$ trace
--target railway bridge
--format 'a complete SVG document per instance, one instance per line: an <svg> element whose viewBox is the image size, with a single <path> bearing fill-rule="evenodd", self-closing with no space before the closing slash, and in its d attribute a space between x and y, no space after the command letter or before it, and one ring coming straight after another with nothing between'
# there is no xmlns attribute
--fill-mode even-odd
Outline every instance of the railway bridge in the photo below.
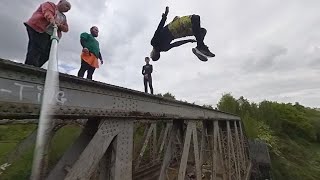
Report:
<svg viewBox="0 0 320 180"><path fill-rule="evenodd" d="M188 103L159 97L128 89L59 73L59 91L54 95L55 101L51 113L50 129L46 132L51 138L59 128L69 123L76 123L81 125L82 131L79 136L64 154L53 168L48 169L48 155L42 157L40 173L41 179L54 180L130 180L135 179L139 180L192 179L198 179L244 180L250 178L251 166L248 143L241 120L238 116ZM42 69L21 64L6 60L0 59L0 120L13 121L38 119L40 110L46 71ZM46 152L50 149L50 137L46 142Z"/></svg>

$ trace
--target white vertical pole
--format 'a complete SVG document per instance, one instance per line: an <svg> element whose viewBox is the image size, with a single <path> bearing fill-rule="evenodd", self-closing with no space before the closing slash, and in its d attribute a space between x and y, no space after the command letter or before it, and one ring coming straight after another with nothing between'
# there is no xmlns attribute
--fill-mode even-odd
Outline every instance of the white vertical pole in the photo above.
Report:
<svg viewBox="0 0 320 180"><path fill-rule="evenodd" d="M45 84L44 88L39 121L38 128L36 144L34 152L33 164L32 169L31 180L39 180L44 179L44 172L46 165L44 164L47 155L49 143L51 130L54 122L50 118L49 114L51 114L52 109L52 105L54 105L56 101L56 95L58 91L59 81L58 76L58 72L57 51L59 38L57 36L57 27L55 24L53 34L51 37L52 42L50 52L48 63L48 67L46 75Z"/></svg>

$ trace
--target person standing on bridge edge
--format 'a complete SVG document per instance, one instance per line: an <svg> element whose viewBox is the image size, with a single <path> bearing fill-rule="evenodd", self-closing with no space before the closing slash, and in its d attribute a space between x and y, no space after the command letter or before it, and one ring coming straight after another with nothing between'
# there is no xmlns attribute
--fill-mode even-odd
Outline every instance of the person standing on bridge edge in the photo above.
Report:
<svg viewBox="0 0 320 180"><path fill-rule="evenodd" d="M98 59L100 59L101 66L103 64L103 60L100 52L99 43L96 39L98 36L99 31L97 27L95 26L94 26L90 28L90 34L85 32L80 35L80 42L83 48L82 50L81 57L81 66L78 72L78 77L83 77L86 70L87 72L87 78L92 80L92 76L96 68L100 68L99 67Z"/></svg>
<svg viewBox="0 0 320 180"><path fill-rule="evenodd" d="M66 16L63 14L71 9L71 5L68 1L64 0L60 0L57 5L51 2L46 2L40 5L37 10L33 13L32 17L26 22L24 24L26 27L29 39L25 64L32 65L38 67L40 67L48 61L50 52L51 44L51 36L53 33L53 24L56 24L58 27L58 37L61 38L62 34L61 32L68 32L69 28L68 26Z"/></svg>
<svg viewBox="0 0 320 180"><path fill-rule="evenodd" d="M197 42L197 47L192 49L193 53L202 61L208 61L207 57L213 57L215 56L208 48L204 43L204 38L206 34L206 29L200 26L200 15L192 15L180 17L176 16L168 25L164 26L166 21L169 10L169 7L166 7L165 13L162 14L162 18L153 37L150 44L154 47L150 55L153 61L157 61L160 57L160 52L167 51L174 47L177 47L190 42ZM195 36L196 40L192 39L178 41L171 43L174 39L181 38L187 36Z"/></svg>
<svg viewBox="0 0 320 180"><path fill-rule="evenodd" d="M149 63L150 60L149 57L145 57L146 66L145 64L142 69L142 73L144 77L143 80L144 78L144 83L145 93L148 93L148 90L147 83L149 83L149 87L150 87L151 94L153 94L152 78L151 74L153 71L153 66L150 64Z"/></svg>

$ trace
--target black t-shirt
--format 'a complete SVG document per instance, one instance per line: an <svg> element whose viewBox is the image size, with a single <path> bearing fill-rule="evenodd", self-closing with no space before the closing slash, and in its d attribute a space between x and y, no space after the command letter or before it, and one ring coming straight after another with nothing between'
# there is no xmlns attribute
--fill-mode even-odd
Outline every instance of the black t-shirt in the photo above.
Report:
<svg viewBox="0 0 320 180"><path fill-rule="evenodd" d="M145 75L147 74L150 78L151 76L152 71L153 73L153 68L151 64L147 64L143 66L142 70L142 74Z"/></svg>
<svg viewBox="0 0 320 180"><path fill-rule="evenodd" d="M159 24L157 29L151 41L151 45L156 49L161 52L162 51L167 51L172 48L171 44L170 44L174 39L173 35L171 33L168 28L168 26L164 26L165 22L167 18L166 16L163 16L160 23Z"/></svg>

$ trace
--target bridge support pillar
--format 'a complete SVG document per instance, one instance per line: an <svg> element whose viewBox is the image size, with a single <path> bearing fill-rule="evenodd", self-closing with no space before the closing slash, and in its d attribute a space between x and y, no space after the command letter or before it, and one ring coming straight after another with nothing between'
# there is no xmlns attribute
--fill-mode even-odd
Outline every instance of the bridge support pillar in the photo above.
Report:
<svg viewBox="0 0 320 180"><path fill-rule="evenodd" d="M178 132L179 127L181 127L181 121L177 120L173 120L173 122L170 134L169 135L169 139L166 150L165 149L165 154L163 159L160 173L159 180L166 180L167 178L167 169L169 165L171 160L172 160L173 150L173 146L176 136L177 138Z"/></svg>
<svg viewBox="0 0 320 180"><path fill-rule="evenodd" d="M98 166L106 152L112 141L116 142L115 158L114 171L114 180L132 180L132 159L133 137L133 121L121 120L102 120L100 124L99 128L97 132L72 167L64 180L87 180L91 178Z"/></svg>
<svg viewBox="0 0 320 180"><path fill-rule="evenodd" d="M86 147L96 132L99 124L99 120L93 119L89 119L86 124L80 135L70 148L66 151L54 168L51 171L47 178L47 180L49 180L64 179L66 175L70 170L72 166L76 161L79 157L82 152Z"/></svg>
<svg viewBox="0 0 320 180"><path fill-rule="evenodd" d="M196 121L188 121L187 124L187 128L185 136L183 152L181 159L178 177L178 180L184 180L185 178L186 171L188 163L187 165L187 163L189 155L191 142L192 142L194 155L195 165L195 172L197 179L197 180L201 180L201 167L200 162L199 147L197 134ZM191 139L192 136L192 141Z"/></svg>
<svg viewBox="0 0 320 180"><path fill-rule="evenodd" d="M156 123L152 123L150 127L145 131L147 135L145 137L144 135L143 145L138 156L137 161L135 167L136 171L140 166L141 161L146 149L150 139L151 139L151 136L153 136L152 141L152 148L149 149L152 149L152 160L155 161L156 159L157 148L156 145L157 145L156 138L156 129L157 125Z"/></svg>

